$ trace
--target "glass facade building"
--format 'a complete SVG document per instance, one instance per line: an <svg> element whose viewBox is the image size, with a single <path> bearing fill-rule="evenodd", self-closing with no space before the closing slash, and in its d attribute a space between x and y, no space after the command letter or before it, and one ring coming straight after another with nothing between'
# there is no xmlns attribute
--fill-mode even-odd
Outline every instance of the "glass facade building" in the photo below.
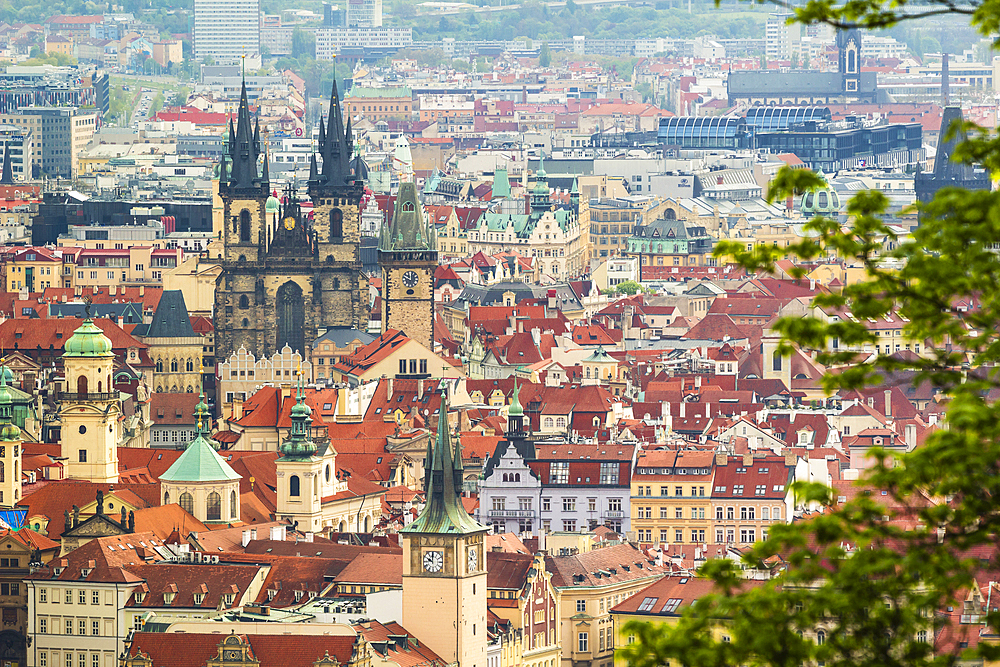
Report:
<svg viewBox="0 0 1000 667"><path fill-rule="evenodd" d="M802 107L785 107L761 106L748 109L746 115L746 124L753 132L785 130L792 126L801 124L811 121L823 123L828 123L833 119L829 108L820 106Z"/></svg>
<svg viewBox="0 0 1000 667"><path fill-rule="evenodd" d="M658 139L661 144L674 145L689 149L743 149L752 147L752 139L745 118L723 117L674 117L660 120Z"/></svg>

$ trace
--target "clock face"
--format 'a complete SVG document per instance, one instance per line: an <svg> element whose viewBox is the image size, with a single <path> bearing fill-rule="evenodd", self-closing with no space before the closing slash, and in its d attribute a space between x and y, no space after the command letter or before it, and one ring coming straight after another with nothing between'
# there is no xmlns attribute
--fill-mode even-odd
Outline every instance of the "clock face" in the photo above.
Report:
<svg viewBox="0 0 1000 667"><path fill-rule="evenodd" d="M239 661L241 658L241 652L238 650L225 650L223 658L227 661Z"/></svg>
<svg viewBox="0 0 1000 667"><path fill-rule="evenodd" d="M402 281L403 285L409 288L415 287L418 281L418 276L416 272L412 271L406 271L402 277Z"/></svg>
<svg viewBox="0 0 1000 667"><path fill-rule="evenodd" d="M295 226L296 221L294 217L290 216L284 218L283 223L285 229L291 231Z"/></svg>
<svg viewBox="0 0 1000 667"><path fill-rule="evenodd" d="M439 551L426 551L423 557L423 566L426 571L432 573L436 573L440 572L443 566L443 552Z"/></svg>
<svg viewBox="0 0 1000 667"><path fill-rule="evenodd" d="M478 570L478 552L475 547L471 547L468 551L468 572L474 572Z"/></svg>

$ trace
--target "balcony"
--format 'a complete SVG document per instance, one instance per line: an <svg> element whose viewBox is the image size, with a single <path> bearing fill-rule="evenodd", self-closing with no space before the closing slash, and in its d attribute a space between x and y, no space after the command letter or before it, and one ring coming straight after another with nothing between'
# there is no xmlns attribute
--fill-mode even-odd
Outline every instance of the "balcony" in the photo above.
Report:
<svg viewBox="0 0 1000 667"><path fill-rule="evenodd" d="M104 393L90 393L64 392L59 395L61 401L81 402L104 401L110 401L117 400L120 396L119 392Z"/></svg>
<svg viewBox="0 0 1000 667"><path fill-rule="evenodd" d="M624 518L624 511L619 510L619 511L608 510L603 513L603 518L608 519L619 519Z"/></svg>
<svg viewBox="0 0 1000 667"><path fill-rule="evenodd" d="M535 513L534 510L528 509L504 509L502 510L489 510L487 515L491 518L504 518L527 519L531 519L535 517Z"/></svg>

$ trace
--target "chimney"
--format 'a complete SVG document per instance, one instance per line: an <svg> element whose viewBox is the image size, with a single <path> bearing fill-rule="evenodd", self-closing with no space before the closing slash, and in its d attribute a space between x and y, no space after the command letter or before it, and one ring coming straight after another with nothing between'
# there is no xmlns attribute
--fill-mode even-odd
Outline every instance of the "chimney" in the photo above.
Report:
<svg viewBox="0 0 1000 667"><path fill-rule="evenodd" d="M892 417L891 402L891 398L892 392L888 389L884 390L885 408L885 415L888 419Z"/></svg>
<svg viewBox="0 0 1000 667"><path fill-rule="evenodd" d="M417 398L419 400L423 398L424 388L424 380L422 379L418 379Z"/></svg>
<svg viewBox="0 0 1000 667"><path fill-rule="evenodd" d="M243 547L246 547L251 540L251 531L248 529L242 531L241 538L241 543Z"/></svg>
<svg viewBox="0 0 1000 667"><path fill-rule="evenodd" d="M312 543L314 540L314 533L310 531L305 533L305 541L308 543Z"/></svg>
<svg viewBox="0 0 1000 667"><path fill-rule="evenodd" d="M269 533L269 540L274 541L282 541L282 530L281 526L271 526Z"/></svg>
<svg viewBox="0 0 1000 667"><path fill-rule="evenodd" d="M537 348L540 344L540 335L541 333L539 328L536 327L531 329L531 333L534 344Z"/></svg>
<svg viewBox="0 0 1000 667"><path fill-rule="evenodd" d="M257 532L256 528L252 528L250 531L250 537L252 541L258 540L257 539Z"/></svg>
<svg viewBox="0 0 1000 667"><path fill-rule="evenodd" d="M389 378L387 382L387 400L391 400L393 396L393 378Z"/></svg>
<svg viewBox="0 0 1000 667"><path fill-rule="evenodd" d="M790 448L786 448L784 452L785 464L788 468L796 465L798 457L796 455Z"/></svg>
<svg viewBox="0 0 1000 667"><path fill-rule="evenodd" d="M816 280L814 279L810 279L810 291L815 291L816 285Z"/></svg>
<svg viewBox="0 0 1000 667"><path fill-rule="evenodd" d="M109 287L109 292L111 296L113 296L117 295L117 285L113 284Z"/></svg>
<svg viewBox="0 0 1000 667"><path fill-rule="evenodd" d="M728 462L728 457L727 453L723 452L717 452L715 458L715 462L716 466L726 466Z"/></svg>
<svg viewBox="0 0 1000 667"><path fill-rule="evenodd" d="M699 374L698 376L695 376L695 387L699 389L702 385L702 378Z"/></svg>
<svg viewBox="0 0 1000 667"><path fill-rule="evenodd" d="M748 451L742 455L742 462L743 466L751 466L753 463L753 456L752 452Z"/></svg>
<svg viewBox="0 0 1000 667"><path fill-rule="evenodd" d="M139 298L144 297L144 285L140 285L139 288Z"/></svg>
<svg viewBox="0 0 1000 667"><path fill-rule="evenodd" d="M680 411L679 415L682 419L687 417L686 416L686 403L682 400L680 403Z"/></svg>
<svg viewBox="0 0 1000 667"><path fill-rule="evenodd" d="M234 397L232 404L232 417L233 421L237 421L243 418L243 402L242 398Z"/></svg>
<svg viewBox="0 0 1000 667"><path fill-rule="evenodd" d="M904 432L905 436L905 442L907 451L912 451L916 445L916 425L912 423L905 424Z"/></svg>
<svg viewBox="0 0 1000 667"><path fill-rule="evenodd" d="M671 406L670 402L663 402L661 409L661 414L663 418L671 416Z"/></svg>

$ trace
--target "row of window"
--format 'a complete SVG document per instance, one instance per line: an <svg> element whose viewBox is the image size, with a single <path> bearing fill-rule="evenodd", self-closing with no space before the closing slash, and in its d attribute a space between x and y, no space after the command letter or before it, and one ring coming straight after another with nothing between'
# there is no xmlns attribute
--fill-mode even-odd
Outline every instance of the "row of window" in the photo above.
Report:
<svg viewBox="0 0 1000 667"><path fill-rule="evenodd" d="M214 492L209 493L206 502L206 521L222 520L222 505L221 496L218 492ZM190 514L194 515L194 500L192 494L186 492L182 492L177 501L181 508ZM234 519L238 518L237 511L237 498L235 490L230 492L230 518ZM163 505L170 504L171 501L169 492L165 492Z"/></svg>
<svg viewBox="0 0 1000 667"><path fill-rule="evenodd" d="M599 639L599 643L598 651L601 652L613 650L614 646L614 636L612 626L605 629L597 629ZM578 651L582 653L586 653L590 651L589 632L578 632Z"/></svg>
<svg viewBox="0 0 1000 667"><path fill-rule="evenodd" d="M739 508L739 520L781 520L781 506L766 507L743 506ZM715 520L736 520L736 507L720 507L715 507ZM669 507L659 507L659 519L685 519L683 507L674 507L672 518ZM636 519L654 519L653 507L649 506L637 506L635 515ZM706 519L705 507L690 507L690 519Z"/></svg>
<svg viewBox="0 0 1000 667"><path fill-rule="evenodd" d="M52 617L50 626L50 618L43 616L38 616L37 626L39 634L57 634L89 636L101 636L100 629L101 620L87 619L64 618L60 626L60 617Z"/></svg>
<svg viewBox="0 0 1000 667"><path fill-rule="evenodd" d="M60 653L54 650L51 655L52 667L60 667L88 667L88 654L84 652L76 653L76 658L74 663L74 652L68 651L62 654L63 662L60 664ZM38 663L39 667L49 667L49 655L47 651L39 651L38 656ZM89 663L91 667L101 667L101 653L90 653Z"/></svg>
<svg viewBox="0 0 1000 667"><path fill-rule="evenodd" d="M652 489L653 487L649 485L645 486L637 486L637 496L645 496L649 497L653 496ZM705 486L691 486L690 497L705 497ZM673 487L674 492L672 497L684 497L684 487L678 485ZM659 496L664 497L671 495L669 486L659 486Z"/></svg>
<svg viewBox="0 0 1000 667"><path fill-rule="evenodd" d="M74 599L73 589L64 589L61 597L59 589L53 589L51 602L56 603L62 601L66 604L74 604ZM44 603L49 602L49 590L46 588L38 588L38 603ZM88 604L88 598L87 591L79 589L76 596L77 604L84 605ZM90 591L89 601L93 605L100 605L100 591ZM112 603L110 596L104 602L105 605L111 605Z"/></svg>

